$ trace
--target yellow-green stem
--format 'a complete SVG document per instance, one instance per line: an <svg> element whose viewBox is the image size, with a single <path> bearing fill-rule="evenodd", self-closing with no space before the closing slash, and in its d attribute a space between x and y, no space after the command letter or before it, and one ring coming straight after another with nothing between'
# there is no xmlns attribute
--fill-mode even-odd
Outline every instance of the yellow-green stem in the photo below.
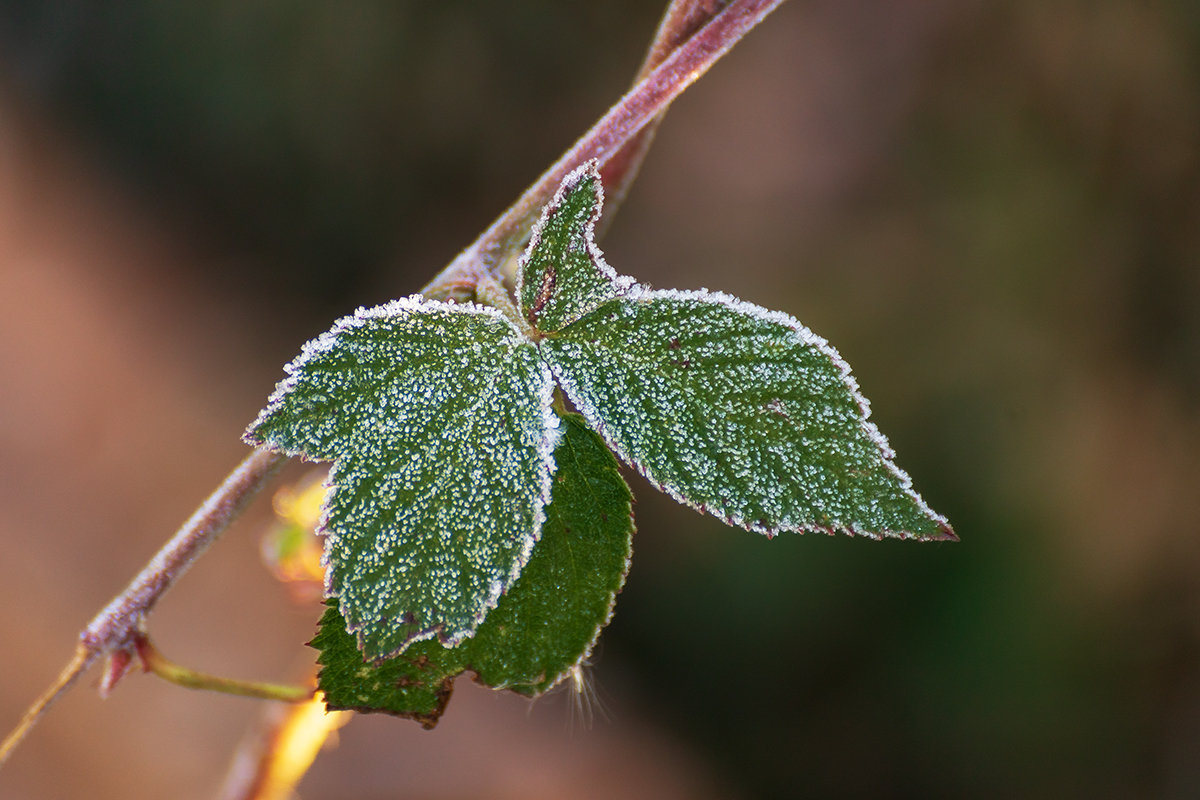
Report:
<svg viewBox="0 0 1200 800"><path fill-rule="evenodd" d="M220 692L233 695L295 703L306 702L314 696L314 689L300 686L236 680L208 674L190 669L171 661L162 655L144 635L135 640L136 650L145 668L164 680L189 688Z"/></svg>
<svg viewBox="0 0 1200 800"><path fill-rule="evenodd" d="M71 662L62 670L54 682L26 711L17 725L0 744L0 766L4 763L12 752L21 742L36 723L56 700L69 689L97 658L96 654L91 653L81 644L76 650Z"/></svg>

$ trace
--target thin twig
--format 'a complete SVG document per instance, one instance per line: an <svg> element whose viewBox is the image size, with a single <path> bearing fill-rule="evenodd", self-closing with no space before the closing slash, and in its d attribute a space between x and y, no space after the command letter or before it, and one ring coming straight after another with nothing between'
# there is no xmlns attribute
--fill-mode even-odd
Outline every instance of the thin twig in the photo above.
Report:
<svg viewBox="0 0 1200 800"><path fill-rule="evenodd" d="M428 296L440 296L450 286L473 285L481 271L493 272L514 245L528 229L536 215L570 170L591 159L597 159L602 166L625 144L708 69L751 29L781 4L784 0L734 0L640 81L553 165L470 246L463 251L421 291Z"/></svg>
<svg viewBox="0 0 1200 800"><path fill-rule="evenodd" d="M641 80L472 244L422 290L431 296L454 295L474 288L482 272L493 275L498 263L527 230L538 212L570 170L589 159L597 159L603 168L628 145L632 156L624 167L614 166L609 175L628 176L641 160L636 148L646 148L649 133L634 141L678 96L784 0L734 0L704 23L712 5L696 0L676 0L668 10L659 34L665 41L647 57L647 67L667 52L672 53ZM52 686L29 708L16 728L0 745L0 766L43 714L93 663L106 656L127 655L134 647L146 617L157 601L240 513L285 461L287 457L261 448L250 455L205 502L139 574L83 631L74 657ZM674 33L681 44L673 47L664 32ZM689 37L689 27L703 25Z"/></svg>
<svg viewBox="0 0 1200 800"><path fill-rule="evenodd" d="M104 657L132 650L146 616L157 601L239 514L286 460L285 456L260 448L244 460L208 498L134 579L83 631L73 659L56 680L25 713L20 722L0 746L0 765L56 700L71 687L88 668ZM104 687L110 688L123 670L118 667Z"/></svg>
<svg viewBox="0 0 1200 800"><path fill-rule="evenodd" d="M600 168L600 175L605 191L604 214L596 223L595 236L602 239L622 204L653 142L658 126L667 111L665 107L617 149ZM672 0L664 14L633 81L635 87L719 11L722 5L721 0ZM509 253L495 270L505 285L514 286L518 259L515 253ZM448 296L464 288L460 283L445 289ZM465 297L471 297L468 285Z"/></svg>
<svg viewBox="0 0 1200 800"><path fill-rule="evenodd" d="M91 654L79 644L70 663L64 668L51 686L27 709L18 723L0 744L0 765L3 765L9 756L23 740L31 729L57 700L71 688L74 684L99 657L99 654Z"/></svg>
<svg viewBox="0 0 1200 800"><path fill-rule="evenodd" d="M610 225L634 181L654 139L658 127L665 115L664 109L612 154L601 170L601 179L605 189L605 205L604 214L597 224L596 236L601 238ZM634 80L635 85L646 77L715 15L722 4L713 0L673 0L665 12L642 64Z"/></svg>
<svg viewBox="0 0 1200 800"><path fill-rule="evenodd" d="M91 652L106 653L129 647L149 611L159 599L241 512L249 502L286 461L287 456L260 447L248 456L207 499L132 581L81 633L81 644Z"/></svg>
<svg viewBox="0 0 1200 800"><path fill-rule="evenodd" d="M145 634L137 634L134 641L136 651L146 670L169 682L188 688L219 692L232 695L292 703L302 703L313 699L315 689L310 687L237 680L200 672L175 663L161 654Z"/></svg>

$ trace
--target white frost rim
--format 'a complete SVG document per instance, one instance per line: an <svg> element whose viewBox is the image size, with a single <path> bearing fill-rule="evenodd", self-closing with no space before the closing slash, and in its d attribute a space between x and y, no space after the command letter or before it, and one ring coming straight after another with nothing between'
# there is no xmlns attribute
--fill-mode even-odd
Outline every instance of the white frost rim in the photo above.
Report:
<svg viewBox="0 0 1200 800"><path fill-rule="evenodd" d="M525 269L530 255L541 242L543 230L549 219L560 207L568 194L576 190L580 183L590 178L594 180L595 199L591 213L584 227L584 238L588 255L599 272L611 282L614 294L619 295L637 284L633 278L621 275L607 263L601 250L595 240L595 227L602 213L604 202L604 189L600 177L598 160L592 159L568 173L532 228L530 240L518 261L517 278L515 293L518 303L523 295ZM584 316L593 309L588 308L577 316L564 322L564 326Z"/></svg>
<svg viewBox="0 0 1200 800"><path fill-rule="evenodd" d="M910 476L894 462L895 453L887 439L870 419L870 402L861 392L849 365L828 341L813 332L789 314L765 308L719 291L699 290L658 290L636 282L624 295L623 299L633 302L651 302L656 300L689 301L723 306L735 312L790 329L801 345L815 348L831 360L861 412L859 426L877 448L885 468L895 477L904 493L912 500L920 511L946 532L952 531L947 519L933 510L915 490ZM908 531L865 531L850 525L836 526L831 530L806 523L784 520L776 527L767 527L735 515L693 502L671 485L660 480L646 464L632 457L616 441L595 408L585 401L575 381L557 364L552 364L555 377L575 406L618 456L658 488L682 504L742 528L772 536L784 531L805 532L839 532L876 539L886 536L902 538L929 538L912 536Z"/></svg>
<svg viewBox="0 0 1200 800"><path fill-rule="evenodd" d="M313 359L333 349L342 334L361 327L375 319L402 318L422 314L458 314L477 315L501 322L511 333L498 344L531 344L504 314L496 308L475 303L431 300L419 295L412 295L372 307L360 307L352 314L338 319L330 329L304 344L299 355L284 367L285 377L278 382L267 403L243 435L244 442L254 446L261 445L293 457L306 457L300 449L280 447L269 441L259 439L254 432L271 415L276 412L299 381L305 368ZM562 434L559 418L553 408L554 378L549 366L539 357L535 390L542 431L535 454L539 484L533 496L532 530L523 539L506 581L493 580L475 619L476 627L498 603L501 596L515 581L531 557L546 519L545 508L549 504L556 463L553 455ZM324 589L326 597L336 597L329 568L331 553L339 535L328 524L328 502L323 502L317 529L325 538L321 563L325 573ZM472 635L474 631L459 631L443 638L441 628L435 626L413 636L395 650L379 657L387 658L398 654L415 642L436 637L449 649ZM361 650L363 622L353 626L343 602L338 606L347 622L347 631L355 635ZM327 494L337 486L338 462L336 458L325 483Z"/></svg>

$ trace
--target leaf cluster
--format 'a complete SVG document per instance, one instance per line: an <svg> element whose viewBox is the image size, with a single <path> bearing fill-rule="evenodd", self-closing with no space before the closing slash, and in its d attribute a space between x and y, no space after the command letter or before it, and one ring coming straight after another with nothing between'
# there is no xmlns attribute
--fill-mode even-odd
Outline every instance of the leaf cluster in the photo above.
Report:
<svg viewBox="0 0 1200 800"><path fill-rule="evenodd" d="M514 303L501 296L490 305L433 301L416 295L355 313L304 347L246 437L291 455L334 462L323 520L328 608L314 645L321 650L321 684L331 706L390 711L433 724L445 706L454 676L469 669L485 684L535 695L552 686L586 657L611 611L627 569L632 522L628 490L616 469L613 453L677 500L729 523L765 534L812 531L925 539L954 538L948 524L916 494L875 425L847 365L827 343L793 318L713 291L654 290L609 268L593 238L604 195L594 162L571 173L541 215L519 267ZM579 414L563 412L559 390Z"/></svg>

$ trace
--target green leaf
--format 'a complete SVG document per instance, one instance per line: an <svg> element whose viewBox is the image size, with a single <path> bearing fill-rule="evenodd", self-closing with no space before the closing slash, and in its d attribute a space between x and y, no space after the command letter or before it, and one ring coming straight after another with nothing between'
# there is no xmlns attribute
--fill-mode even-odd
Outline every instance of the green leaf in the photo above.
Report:
<svg viewBox="0 0 1200 800"><path fill-rule="evenodd" d="M471 669L483 684L534 696L554 686L587 656L610 615L628 567L632 536L631 497L610 451L577 415L563 419L564 434L555 453L558 467L541 537L520 577L472 637L449 650L432 642L417 642L398 656L375 664L365 663L336 608L327 609L312 645L321 650L319 684L329 707L394 713L433 727L449 699L454 676Z"/></svg>
<svg viewBox="0 0 1200 800"><path fill-rule="evenodd" d="M353 710L363 712L385 712L416 720L431 729L441 716L452 692L454 676L464 669L458 647L448 649L429 641L415 642L399 655L374 663L365 661L355 639L346 629L345 619L338 610L336 600L331 599L320 621L318 633L309 644L320 651L318 662L322 667L318 677L318 687L324 694L328 710ZM431 662L430 655L438 657L438 662Z"/></svg>
<svg viewBox="0 0 1200 800"><path fill-rule="evenodd" d="M568 175L534 227L530 242L520 262L516 292L522 312L533 327L542 331L556 331L614 296L617 291L632 284L631 279L619 277L605 262L594 240L594 227L601 211L603 194L596 164L593 160Z"/></svg>
<svg viewBox="0 0 1200 800"><path fill-rule="evenodd" d="M551 408L552 379L533 346L498 310L467 304L440 303L413 297L356 312L304 347L246 437L292 455L334 461L324 519L327 595L339 598L339 608L367 659L398 653L413 642L435 637L448 647L470 636L527 563L549 500L558 426Z"/></svg>
<svg viewBox="0 0 1200 800"><path fill-rule="evenodd" d="M572 414L562 418L564 434L554 454L558 465L542 537L517 583L467 645L471 666L486 684L535 695L552 687L588 654L610 617L617 593L623 585L631 553L633 529L632 497L610 450L580 416Z"/></svg>
<svg viewBox="0 0 1200 800"><path fill-rule="evenodd" d="M539 294L523 291L521 312L538 322L541 352L569 399L620 456L675 499L738 526L772 535L782 531L838 531L875 537L955 538L948 524L913 491L909 477L894 464L888 442L868 420L869 408L846 364L828 344L791 317L719 293L652 290L612 275L592 243L592 229L599 208L564 216L563 210L600 202L588 179L576 179L543 222L543 231L569 218L572 228L534 243L545 252L526 261L525 287L538 281L539 263L558 264L552 282L542 278ZM545 309L572 309L572 313L536 313L531 297ZM610 278L607 293L596 285L602 276Z"/></svg>

